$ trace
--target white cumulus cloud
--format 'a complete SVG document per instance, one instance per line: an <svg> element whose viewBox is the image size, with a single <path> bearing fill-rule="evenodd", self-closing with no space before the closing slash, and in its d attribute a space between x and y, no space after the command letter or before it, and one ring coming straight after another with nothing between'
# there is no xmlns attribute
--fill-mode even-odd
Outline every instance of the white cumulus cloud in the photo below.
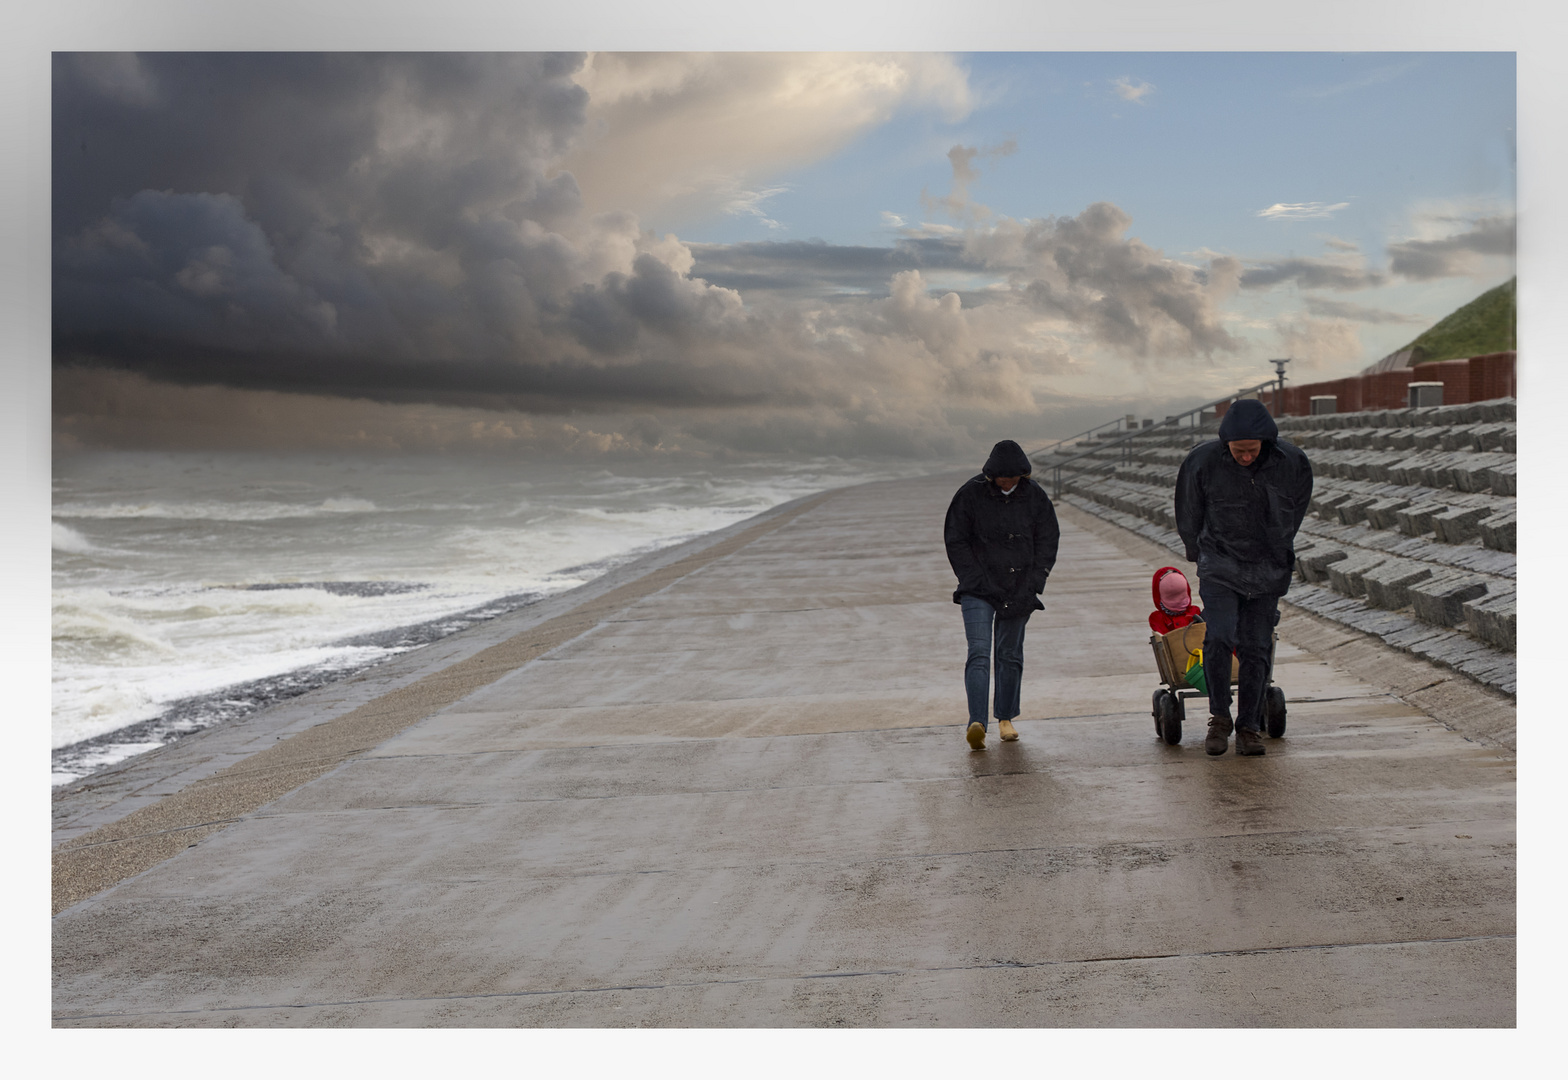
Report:
<svg viewBox="0 0 1568 1080"><path fill-rule="evenodd" d="M587 120L560 166L573 175L589 212L625 210L643 217L700 215L726 202L731 192L755 188L780 170L819 160L902 111L930 109L951 123L968 115L974 103L966 72L951 58L939 54L763 53L593 53L573 77L588 93Z"/></svg>
<svg viewBox="0 0 1568 1080"><path fill-rule="evenodd" d="M1155 89L1154 85L1140 80L1135 82L1130 76L1120 76L1112 84L1114 90L1123 100L1138 104L1145 104L1143 99Z"/></svg>
<svg viewBox="0 0 1568 1080"><path fill-rule="evenodd" d="M1275 220L1295 220L1331 217L1336 212L1350 206L1348 202L1329 204L1321 202L1309 202L1305 203L1277 203L1257 212L1257 216Z"/></svg>

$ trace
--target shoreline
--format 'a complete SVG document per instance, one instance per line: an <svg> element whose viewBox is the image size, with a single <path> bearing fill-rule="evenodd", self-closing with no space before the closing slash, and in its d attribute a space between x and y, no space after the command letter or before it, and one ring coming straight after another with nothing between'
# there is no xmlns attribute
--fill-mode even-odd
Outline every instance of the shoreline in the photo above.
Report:
<svg viewBox="0 0 1568 1080"><path fill-rule="evenodd" d="M440 710L447 704L593 628L607 614L668 585L792 519L839 489L828 489L784 503L746 519L622 564L588 583L476 625L240 719L212 726L52 791L55 914L147 868Z"/></svg>
<svg viewBox="0 0 1568 1080"><path fill-rule="evenodd" d="M88 532L101 560L54 551L52 629L51 790L60 790L213 726L232 723L553 595L561 595L640 558L740 524L796 499L862 481L863 468L835 459L716 465L670 471L668 462L571 471L468 469L465 463L394 463L354 481L349 489L371 518L343 517L320 510L344 481L341 461L315 461L299 466L298 492L240 498L229 490L272 475L266 462L193 463L161 453L153 464L109 463L57 472L54 513L66 513L55 524L102 524L109 533ZM243 550L213 557L156 555L160 525L139 520L169 518L170 551L204 533L207 516ZM265 524L297 512L312 520L291 540L293 525ZM182 474L200 465L202 482L186 492ZM117 500L111 482L124 480L136 495Z"/></svg>
<svg viewBox="0 0 1568 1080"><path fill-rule="evenodd" d="M599 572L583 584L553 592L537 591L507 594L453 613L332 642L332 646L374 645L385 650L384 654L355 663L296 668L167 702L157 715L79 741L51 748L53 773L69 771L58 767L91 755L99 748L155 743L152 747L130 752L77 774L74 779L51 786L54 791L96 776L124 762L223 724L236 722L329 685L349 679L410 653L554 597L582 589L622 566L710 534L675 536L669 543L648 550L647 546L561 570L560 575ZM302 588L332 586L332 582L279 586L254 586L250 588Z"/></svg>

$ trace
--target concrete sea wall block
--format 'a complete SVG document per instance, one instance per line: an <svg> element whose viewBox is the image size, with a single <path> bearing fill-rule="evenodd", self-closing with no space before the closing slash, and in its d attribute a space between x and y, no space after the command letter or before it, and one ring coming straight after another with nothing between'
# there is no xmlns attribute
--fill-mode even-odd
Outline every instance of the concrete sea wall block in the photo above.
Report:
<svg viewBox="0 0 1568 1080"><path fill-rule="evenodd" d="M1368 603L1372 607L1388 610L1396 610L1410 605L1409 586L1430 577L1434 569L1431 565L1408 559L1392 558L1380 565L1365 571L1361 575Z"/></svg>
<svg viewBox="0 0 1568 1080"><path fill-rule="evenodd" d="M1515 398L1497 398L1484 401L1471 403L1471 408L1475 410L1478 421L1491 422L1515 421L1516 417Z"/></svg>
<svg viewBox="0 0 1568 1080"><path fill-rule="evenodd" d="M1396 526L1400 532L1412 537L1419 537L1433 530L1432 517L1446 510L1446 504L1430 500L1412 503L1405 508L1395 511Z"/></svg>
<svg viewBox="0 0 1568 1080"><path fill-rule="evenodd" d="M1496 647L1511 652L1516 652L1516 592L1499 592L1463 604L1466 626L1471 634Z"/></svg>
<svg viewBox="0 0 1568 1080"><path fill-rule="evenodd" d="M1484 546L1493 550L1505 552L1516 552L1517 520L1515 510L1497 512L1479 521L1477 528Z"/></svg>
<svg viewBox="0 0 1568 1080"><path fill-rule="evenodd" d="M1408 452L1399 450L1370 451L1368 456L1363 460L1360 472L1361 478L1378 483L1387 483L1392 481L1391 472L1409 457Z"/></svg>
<svg viewBox="0 0 1568 1080"><path fill-rule="evenodd" d="M1340 504L1353 498L1355 493L1341 489L1327 488L1321 488L1315 491L1308 508L1319 517L1325 520L1331 521L1338 520L1335 511Z"/></svg>
<svg viewBox="0 0 1568 1080"><path fill-rule="evenodd" d="M1448 428L1443 435L1441 442L1441 447L1449 452L1477 449L1475 431L1479 425L1473 424L1466 424Z"/></svg>
<svg viewBox="0 0 1568 1080"><path fill-rule="evenodd" d="M1380 530L1392 530L1397 528L1396 511L1409 507L1411 500L1403 497L1386 497L1375 501L1365 508L1364 516L1369 525Z"/></svg>
<svg viewBox="0 0 1568 1080"><path fill-rule="evenodd" d="M1365 478L1363 465L1367 451L1348 450L1342 452L1337 461L1338 473L1339 478L1346 480L1360 480Z"/></svg>
<svg viewBox="0 0 1568 1080"><path fill-rule="evenodd" d="M1428 486L1425 480L1425 470L1434 457L1431 451L1417 453L1391 464L1387 470L1387 482L1403 485Z"/></svg>
<svg viewBox="0 0 1568 1080"><path fill-rule="evenodd" d="M1516 496L1516 464L1513 460L1493 465L1488 471L1490 491L1494 494L1499 495Z"/></svg>
<svg viewBox="0 0 1568 1080"><path fill-rule="evenodd" d="M1503 450L1502 441L1505 433L1511 433L1514 425L1501 422L1490 422L1475 425L1470 429L1475 449L1482 452L1499 452Z"/></svg>
<svg viewBox="0 0 1568 1080"><path fill-rule="evenodd" d="M1310 548L1297 550L1297 567L1301 572L1304 579L1310 582L1320 584L1328 581L1327 567L1333 562L1345 559L1348 554L1344 547L1324 541L1313 544Z"/></svg>
<svg viewBox="0 0 1568 1080"><path fill-rule="evenodd" d="M1408 451L1383 449L1369 452L1369 456L1365 462L1364 476L1367 480L1379 483L1388 483L1390 470L1409 456Z"/></svg>
<svg viewBox="0 0 1568 1080"><path fill-rule="evenodd" d="M1433 625L1448 627L1463 625L1465 618L1463 603L1485 596L1488 590L1488 582L1479 576L1456 570L1442 570L1427 579L1408 586L1411 603L1418 618Z"/></svg>
<svg viewBox="0 0 1568 1080"><path fill-rule="evenodd" d="M1375 496L1354 496L1338 504L1334 509L1335 516L1340 523L1346 525L1354 525L1366 519L1366 512L1368 507L1380 500Z"/></svg>
<svg viewBox="0 0 1568 1080"><path fill-rule="evenodd" d="M1365 467L1368 457L1374 452L1361 450L1351 450L1344 452L1340 459L1340 474L1344 479L1353 480L1365 480Z"/></svg>
<svg viewBox="0 0 1568 1080"><path fill-rule="evenodd" d="M1316 451L1311 458L1311 463L1315 478L1323 479L1338 479L1337 457L1331 456L1335 453L1330 451Z"/></svg>
<svg viewBox="0 0 1568 1080"><path fill-rule="evenodd" d="M1364 460L1365 451L1352 450L1345 450L1341 451L1336 461L1339 476L1344 479L1351 480L1363 479L1364 476L1359 468Z"/></svg>
<svg viewBox="0 0 1568 1080"><path fill-rule="evenodd" d="M1363 576L1365 572L1388 561L1388 556L1375 552L1355 551L1343 559L1329 563L1326 567L1331 588L1343 595L1354 597L1364 596L1366 592Z"/></svg>
<svg viewBox="0 0 1568 1080"><path fill-rule="evenodd" d="M1496 462L1490 454L1475 452L1462 458L1449 468L1450 486L1461 492L1479 492L1489 490L1491 482L1489 470Z"/></svg>
<svg viewBox="0 0 1568 1080"><path fill-rule="evenodd" d="M1455 476L1455 468L1468 464L1476 456L1469 452L1445 452L1439 453L1423 471L1422 475L1425 485L1437 489L1464 490L1458 488Z"/></svg>
<svg viewBox="0 0 1568 1080"><path fill-rule="evenodd" d="M1463 543L1479 534L1479 522L1492 514L1492 508L1488 506L1476 507L1455 506L1433 516L1431 520L1437 539L1441 542L1451 544Z"/></svg>

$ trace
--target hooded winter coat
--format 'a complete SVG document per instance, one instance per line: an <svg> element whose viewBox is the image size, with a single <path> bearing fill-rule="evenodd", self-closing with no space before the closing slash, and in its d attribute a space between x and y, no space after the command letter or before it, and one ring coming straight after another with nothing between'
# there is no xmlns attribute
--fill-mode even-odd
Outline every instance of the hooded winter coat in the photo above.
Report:
<svg viewBox="0 0 1568 1080"><path fill-rule="evenodd" d="M1190 589L1188 595L1188 604L1182 611L1174 613L1161 602L1160 587L1162 579L1172 573L1180 574L1179 569L1172 567L1163 567L1153 574L1152 587L1154 610L1148 618L1151 629L1158 634L1166 634L1175 629L1189 625L1195 621L1202 621L1200 608L1190 603Z"/></svg>
<svg viewBox="0 0 1568 1080"><path fill-rule="evenodd" d="M1060 531L1052 503L1040 485L1028 477L1032 467L1022 449L1010 439L997 444L981 473L965 482L952 499L944 523L944 538L949 561L959 581L952 600L958 604L966 594L990 602L1002 618L1026 617L1044 606L1038 598L1056 561ZM991 479L997 476L1022 476L1011 493L1004 495Z"/></svg>
<svg viewBox="0 0 1568 1080"><path fill-rule="evenodd" d="M1303 451L1278 437L1278 428L1260 400L1245 399L1233 403L1221 422L1218 439L1195 446L1179 468L1175 492L1175 517L1187 559L1196 563L1201 580L1224 586L1245 597L1284 596L1290 585L1294 560L1293 539L1308 509L1313 486L1311 467ZM1257 439L1263 444L1258 458L1249 466L1241 466L1229 452L1228 442Z"/></svg>

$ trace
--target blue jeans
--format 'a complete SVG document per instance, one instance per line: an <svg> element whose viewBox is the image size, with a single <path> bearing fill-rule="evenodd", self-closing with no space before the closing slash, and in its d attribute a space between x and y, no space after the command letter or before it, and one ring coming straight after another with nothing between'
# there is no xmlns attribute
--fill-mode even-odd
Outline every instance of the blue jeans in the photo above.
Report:
<svg viewBox="0 0 1568 1080"><path fill-rule="evenodd" d="M1011 720L1019 715L1024 634L1027 616L1007 619L997 618L994 606L978 597L962 596L961 606L968 646L964 677L968 703L969 721L987 727L987 702L994 636L996 682L994 711L997 720Z"/></svg>
<svg viewBox="0 0 1568 1080"><path fill-rule="evenodd" d="M1279 619L1278 596L1245 597L1226 587L1200 579L1200 595L1204 604L1203 617L1206 624L1204 644L1204 674L1208 687L1210 715L1230 718L1232 695L1230 681L1232 652L1239 660L1237 729L1261 731L1264 708L1264 695L1269 681L1272 652L1272 632Z"/></svg>

